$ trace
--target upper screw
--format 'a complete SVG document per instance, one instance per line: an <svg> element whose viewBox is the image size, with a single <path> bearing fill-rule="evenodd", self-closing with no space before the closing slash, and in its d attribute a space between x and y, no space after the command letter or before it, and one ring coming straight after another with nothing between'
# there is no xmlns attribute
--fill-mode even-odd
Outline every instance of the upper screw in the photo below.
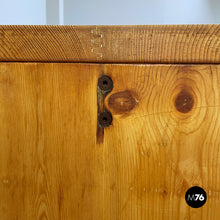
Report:
<svg viewBox="0 0 220 220"><path fill-rule="evenodd" d="M105 75L103 76L101 76L98 80L98 85L101 90L106 91L111 91L113 87L113 82L111 78L109 76Z"/></svg>

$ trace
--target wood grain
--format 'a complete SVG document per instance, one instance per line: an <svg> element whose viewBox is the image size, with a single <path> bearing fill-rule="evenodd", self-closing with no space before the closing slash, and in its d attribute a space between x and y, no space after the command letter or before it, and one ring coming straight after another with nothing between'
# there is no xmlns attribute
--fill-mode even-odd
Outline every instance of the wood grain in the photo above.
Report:
<svg viewBox="0 0 220 220"><path fill-rule="evenodd" d="M0 63L0 215L0 219L7 220L52 219L79 219L110 220L114 219L173 220L215 220L220 218L220 84L220 65L156 65L64 64L8 63ZM96 132L97 126L97 81L101 74L107 74L112 78L114 85L113 89L105 98L105 106L113 114L113 124L104 129L103 142L97 142ZM206 204L198 209L191 208L186 204L184 197L186 190L193 185L201 186L206 190L208 197Z"/></svg>
<svg viewBox="0 0 220 220"><path fill-rule="evenodd" d="M137 26L0 26L0 61L14 61L37 62L81 62L110 63L165 63L169 64L176 63L187 63L191 64L206 63L211 63L220 64L220 25L139 25Z"/></svg>

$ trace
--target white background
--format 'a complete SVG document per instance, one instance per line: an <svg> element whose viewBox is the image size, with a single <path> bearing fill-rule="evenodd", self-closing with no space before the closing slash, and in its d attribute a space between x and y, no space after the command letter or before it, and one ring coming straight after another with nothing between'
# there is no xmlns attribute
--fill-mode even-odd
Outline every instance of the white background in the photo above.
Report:
<svg viewBox="0 0 220 220"><path fill-rule="evenodd" d="M0 14L0 24L22 24L20 25L35 24L44 25L49 24L82 25L102 25L145 24L203 24L220 23L220 0L113 0L109 1L103 0L0 0L1 13Z"/></svg>

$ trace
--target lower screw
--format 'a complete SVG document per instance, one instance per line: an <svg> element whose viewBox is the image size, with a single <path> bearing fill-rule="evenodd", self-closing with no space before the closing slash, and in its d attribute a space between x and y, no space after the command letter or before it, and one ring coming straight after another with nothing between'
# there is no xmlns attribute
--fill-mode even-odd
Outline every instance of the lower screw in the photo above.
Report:
<svg viewBox="0 0 220 220"><path fill-rule="evenodd" d="M112 123L112 117L111 113L106 111L107 112L103 112L98 115L98 120L100 125L104 127L107 127L111 125Z"/></svg>

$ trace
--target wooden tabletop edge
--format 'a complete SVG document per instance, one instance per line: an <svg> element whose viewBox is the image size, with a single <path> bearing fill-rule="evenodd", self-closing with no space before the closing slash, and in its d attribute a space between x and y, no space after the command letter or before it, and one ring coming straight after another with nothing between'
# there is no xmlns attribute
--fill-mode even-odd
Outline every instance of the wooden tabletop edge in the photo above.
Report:
<svg viewBox="0 0 220 220"><path fill-rule="evenodd" d="M103 63L123 63L146 64L213 64L220 64L220 25L214 24L212 25L118 25L79 25L81 26L73 25L64 26L52 25L0 25L0 62L68 62Z"/></svg>

